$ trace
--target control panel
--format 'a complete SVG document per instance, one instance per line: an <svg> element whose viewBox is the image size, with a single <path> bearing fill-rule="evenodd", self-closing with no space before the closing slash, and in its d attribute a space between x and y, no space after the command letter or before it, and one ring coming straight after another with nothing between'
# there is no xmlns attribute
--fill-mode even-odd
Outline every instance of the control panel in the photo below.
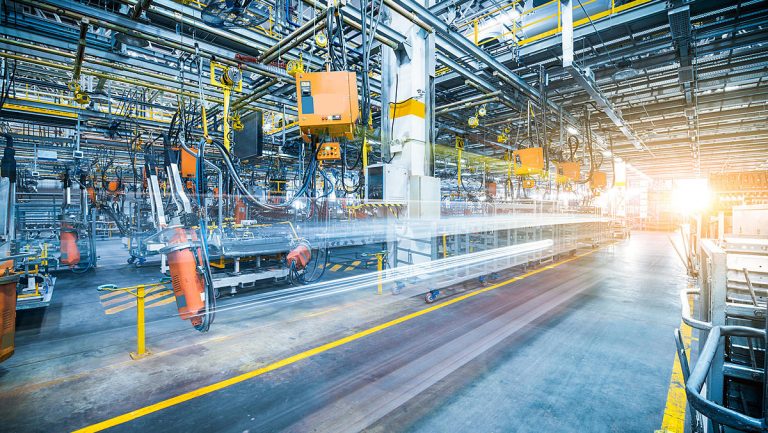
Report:
<svg viewBox="0 0 768 433"><path fill-rule="evenodd" d="M319 148L317 154L317 159L320 161L332 161L341 159L340 143L336 142L327 142L318 144Z"/></svg>

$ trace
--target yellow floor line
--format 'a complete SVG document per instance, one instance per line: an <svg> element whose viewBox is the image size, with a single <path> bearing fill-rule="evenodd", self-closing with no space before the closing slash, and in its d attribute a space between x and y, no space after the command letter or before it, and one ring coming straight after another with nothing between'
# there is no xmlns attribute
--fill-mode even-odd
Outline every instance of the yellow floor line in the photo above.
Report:
<svg viewBox="0 0 768 433"><path fill-rule="evenodd" d="M339 270L342 266L343 265L337 264L330 268L331 273L332 272L335 272Z"/></svg>
<svg viewBox="0 0 768 433"><path fill-rule="evenodd" d="M403 323L478 295L512 283L542 272L549 269L539 268L532 271L499 283L450 299L438 304L420 310L337 340L283 359L251 371L153 404L95 424L85 427L73 433L97 432L110 428L167 408L214 392L259 376L336 348L391 327ZM549 266L550 269L594 253L598 249L595 249Z"/></svg>
<svg viewBox="0 0 768 433"><path fill-rule="evenodd" d="M48 381L28 384L11 389L7 395L12 396L19 396L40 389L46 388L77 379L87 377L96 372L109 368L116 368L126 366L135 365L135 360L126 360L128 361L115 362L102 367L82 372L59 377ZM163 356L170 355L194 346L204 346L210 343L216 343L238 337L252 335L258 333L260 328L251 328L225 335L211 338L192 344L180 346L157 352L152 352L152 358L156 359ZM335 309L326 309L315 313L311 313L304 316L300 316L288 322L299 321L320 316L331 312ZM345 310L365 301L364 298L339 305L335 310ZM175 301L175 297L170 297L152 304L148 308L158 305Z"/></svg>
<svg viewBox="0 0 768 433"><path fill-rule="evenodd" d="M176 300L175 296L171 296L156 302L146 305L146 308L153 308L159 306L168 304L176 301Z"/></svg>
<svg viewBox="0 0 768 433"><path fill-rule="evenodd" d="M105 314L109 315L117 313L131 308L136 307L136 301L134 301L111 308L105 310ZM165 296L174 294L169 290L164 291L145 297L145 302L147 302L165 297Z"/></svg>
<svg viewBox="0 0 768 433"><path fill-rule="evenodd" d="M327 314L329 313L340 309L340 307L335 307L320 311L313 313L307 314L303 317L315 317Z"/></svg>
<svg viewBox="0 0 768 433"><path fill-rule="evenodd" d="M354 270L358 266L362 263L361 262L360 260L355 260L346 268L343 270L346 272Z"/></svg>
<svg viewBox="0 0 768 433"><path fill-rule="evenodd" d="M676 352L675 354L673 366L661 428L655 433L685 433L685 428L686 408L687 402L682 367ZM688 360L690 363L690 347L692 336L692 328L681 322L680 329ZM691 301L689 305L693 305Z"/></svg>
<svg viewBox="0 0 768 433"><path fill-rule="evenodd" d="M111 305L118 304L122 302L131 300L135 300L135 296L129 293L122 292L123 296L116 298L106 300L101 302L104 307ZM158 286L146 290L146 295L157 291L166 289L166 286ZM117 293L116 291L112 293Z"/></svg>

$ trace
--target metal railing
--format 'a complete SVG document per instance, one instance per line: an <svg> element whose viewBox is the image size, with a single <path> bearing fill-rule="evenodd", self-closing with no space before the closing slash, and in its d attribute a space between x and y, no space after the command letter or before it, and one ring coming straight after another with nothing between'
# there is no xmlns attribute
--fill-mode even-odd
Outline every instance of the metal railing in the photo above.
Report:
<svg viewBox="0 0 768 433"><path fill-rule="evenodd" d="M702 431L696 420L699 414L705 417L713 431L721 431L721 426L742 431L767 431L768 400L765 395L766 347L766 302L768 291L768 239L727 238L722 243L708 238L698 243L697 261L700 265L698 276L698 290L684 290L680 292L682 322L699 330L699 355L693 370L689 372L685 348L679 330L675 336L686 386L687 398L693 414L693 431ZM697 312L694 317L688 296L697 297Z"/></svg>

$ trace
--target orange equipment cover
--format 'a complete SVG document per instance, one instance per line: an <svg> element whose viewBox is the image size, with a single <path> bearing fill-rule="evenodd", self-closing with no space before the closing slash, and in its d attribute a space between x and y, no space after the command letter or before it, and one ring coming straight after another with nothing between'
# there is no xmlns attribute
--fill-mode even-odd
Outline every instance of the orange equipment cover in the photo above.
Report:
<svg viewBox="0 0 768 433"><path fill-rule="evenodd" d="M14 341L15 333L16 303L17 297L16 288L19 275L8 275L13 266L13 261L10 260L0 264L1 277L0 275L0 362L4 361L13 355L15 348Z"/></svg>
<svg viewBox="0 0 768 433"><path fill-rule="evenodd" d="M497 191L497 184L494 182L487 182L486 187L487 195L491 196L495 196Z"/></svg>
<svg viewBox="0 0 768 433"><path fill-rule="evenodd" d="M204 281L197 269L198 263L191 248L185 248L171 252L167 255L167 259L171 277L172 285L180 317L184 320L191 319L192 324L197 327L202 321L200 314L205 307L204 298ZM170 245L190 242L183 228L177 228L170 241ZM191 240L196 240L194 233Z"/></svg>
<svg viewBox="0 0 768 433"><path fill-rule="evenodd" d="M192 155L188 152L184 150L181 151L180 168L180 177L185 178L196 177L197 173L197 157ZM190 149L196 152L197 151L194 147Z"/></svg>
<svg viewBox="0 0 768 433"><path fill-rule="evenodd" d="M62 223L60 234L60 251L61 253L60 262L65 265L73 267L79 264L81 257L78 245L77 244L78 236L76 231L68 224Z"/></svg>
<svg viewBox="0 0 768 433"><path fill-rule="evenodd" d="M514 174L518 176L538 174L544 169L544 159L543 148L537 147L533 148L521 149L513 151L514 170Z"/></svg>
<svg viewBox="0 0 768 433"><path fill-rule="evenodd" d="M569 180L576 181L580 179L580 164L577 162L561 162L557 164L557 175L566 177Z"/></svg>
<svg viewBox="0 0 768 433"><path fill-rule="evenodd" d="M607 174L604 172L597 171L592 174L591 182L590 180L592 190L593 189L604 189L607 185Z"/></svg>
<svg viewBox="0 0 768 433"><path fill-rule="evenodd" d="M240 224L242 221L247 219L247 208L245 204L242 199L238 198L235 203L235 208L234 217L235 223Z"/></svg>
<svg viewBox="0 0 768 433"><path fill-rule="evenodd" d="M116 193L119 192L120 185L118 181L109 181L107 186L107 190L112 193Z"/></svg>
<svg viewBox="0 0 768 433"><path fill-rule="evenodd" d="M289 253L286 258L286 263L289 268L293 265L296 270L304 269L311 259L311 252L309 248L306 244L300 244Z"/></svg>

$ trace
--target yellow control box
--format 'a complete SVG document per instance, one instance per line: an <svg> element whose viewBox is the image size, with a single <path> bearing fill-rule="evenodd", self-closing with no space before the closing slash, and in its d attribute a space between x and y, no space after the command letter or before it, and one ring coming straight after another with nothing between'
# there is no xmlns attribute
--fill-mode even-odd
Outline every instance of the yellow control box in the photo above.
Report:
<svg viewBox="0 0 768 433"><path fill-rule="evenodd" d="M354 138L354 125L359 116L358 96L356 76L355 72L335 71L328 72L296 73L298 116L298 124L303 134L308 135L326 136L334 138L339 137Z"/></svg>

